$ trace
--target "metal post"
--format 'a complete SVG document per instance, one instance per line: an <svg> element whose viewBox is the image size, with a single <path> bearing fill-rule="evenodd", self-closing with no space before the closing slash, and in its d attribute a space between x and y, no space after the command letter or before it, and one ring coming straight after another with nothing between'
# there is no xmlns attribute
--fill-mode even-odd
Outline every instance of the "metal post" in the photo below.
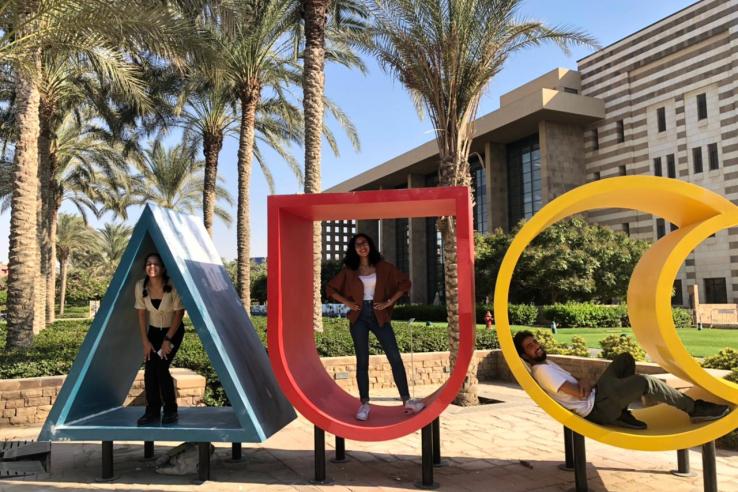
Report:
<svg viewBox="0 0 738 492"><path fill-rule="evenodd" d="M441 467L446 465L446 463L442 461L441 454L440 427L440 417L438 417L432 421L433 439L433 463L434 467Z"/></svg>
<svg viewBox="0 0 738 492"><path fill-rule="evenodd" d="M572 445L575 479L575 492L588 492L586 462L586 454L584 436L572 431Z"/></svg>
<svg viewBox="0 0 738 492"><path fill-rule="evenodd" d="M153 459L154 455L154 441L145 441L144 444L144 459Z"/></svg>
<svg viewBox="0 0 738 492"><path fill-rule="evenodd" d="M346 457L345 446L345 439L339 436L335 436L335 457L330 462L337 463L344 463L348 461Z"/></svg>
<svg viewBox="0 0 738 492"><path fill-rule="evenodd" d="M564 426L564 437L565 463L559 465L559 469L566 471L574 471L573 444L573 434L570 428Z"/></svg>
<svg viewBox="0 0 738 492"><path fill-rule="evenodd" d="M102 441L102 465L101 476L100 480L105 481L109 481L114 479L114 472L113 449L113 441Z"/></svg>
<svg viewBox="0 0 738 492"><path fill-rule="evenodd" d="M198 475L198 481L204 482L210 479L210 442L199 442L198 445L199 456Z"/></svg>
<svg viewBox="0 0 738 492"><path fill-rule="evenodd" d="M240 461L242 458L242 444L239 442L233 442L232 445L232 453L231 460L234 461Z"/></svg>
<svg viewBox="0 0 738 492"><path fill-rule="evenodd" d="M670 471L672 474L679 477L694 477L696 474L690 470L689 449L683 449L681 450L677 450L678 469Z"/></svg>
<svg viewBox="0 0 738 492"><path fill-rule="evenodd" d="M325 431L317 426L314 426L314 478L311 483L324 484L322 483L327 483L326 472L325 443Z"/></svg>
<svg viewBox="0 0 738 492"><path fill-rule="evenodd" d="M702 445L703 476L703 486L705 492L718 492L716 468L716 452L715 441L711 441Z"/></svg>
<svg viewBox="0 0 738 492"><path fill-rule="evenodd" d="M434 489L439 487L438 483L434 482L433 471L433 424L431 423L422 428L421 432L422 446L422 478L420 482L416 482L416 487L423 489Z"/></svg>

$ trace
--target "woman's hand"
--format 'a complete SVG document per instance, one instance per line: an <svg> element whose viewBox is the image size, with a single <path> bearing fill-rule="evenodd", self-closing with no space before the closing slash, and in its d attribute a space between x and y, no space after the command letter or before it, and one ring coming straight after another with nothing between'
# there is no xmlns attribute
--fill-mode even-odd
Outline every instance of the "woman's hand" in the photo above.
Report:
<svg viewBox="0 0 738 492"><path fill-rule="evenodd" d="M388 301L380 302L375 302L374 305L374 309L379 310L383 310L388 308L394 304L391 300L386 300Z"/></svg>
<svg viewBox="0 0 738 492"><path fill-rule="evenodd" d="M360 310L360 306L356 303L352 301L346 300L343 304L351 310L353 311L357 311Z"/></svg>
<svg viewBox="0 0 738 492"><path fill-rule="evenodd" d="M161 348L162 359L167 360L167 356L171 353L173 349L173 345L170 341L166 340L165 339L162 343Z"/></svg>
<svg viewBox="0 0 738 492"><path fill-rule="evenodd" d="M154 348L151 342L147 339L143 341L143 345L144 361L149 361L151 354L155 352Z"/></svg>

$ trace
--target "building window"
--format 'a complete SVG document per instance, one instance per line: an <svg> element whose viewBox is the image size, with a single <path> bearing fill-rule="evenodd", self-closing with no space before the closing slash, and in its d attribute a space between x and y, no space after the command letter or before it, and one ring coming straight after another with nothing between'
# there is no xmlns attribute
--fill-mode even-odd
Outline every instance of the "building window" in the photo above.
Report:
<svg viewBox="0 0 738 492"><path fill-rule="evenodd" d="M657 109L657 123L658 131L659 133L667 131L666 130L666 122L665 109L666 108L662 107Z"/></svg>
<svg viewBox="0 0 738 492"><path fill-rule="evenodd" d="M718 148L717 143L708 144L708 152L709 170L716 170L720 168L719 163Z"/></svg>
<svg viewBox="0 0 738 492"><path fill-rule="evenodd" d="M482 233L486 233L489 229L488 224L488 211L487 200L486 175L484 167L478 159L471 166L472 188L474 196L474 206L473 210L474 226L475 230Z"/></svg>
<svg viewBox="0 0 738 492"><path fill-rule="evenodd" d="M698 120L702 120L707 118L707 106L706 95L707 94L703 93L696 96Z"/></svg>
<svg viewBox="0 0 738 492"><path fill-rule="evenodd" d="M396 265L402 272L409 273L409 220L406 218L395 219L395 231Z"/></svg>
<svg viewBox="0 0 738 492"><path fill-rule="evenodd" d="M662 158L658 157L653 159L654 169L654 175L657 176L661 176L663 175L662 170L662 164L661 159Z"/></svg>
<svg viewBox="0 0 738 492"><path fill-rule="evenodd" d="M601 175L599 171L595 171L594 174L594 181L597 181L601 179Z"/></svg>
<svg viewBox="0 0 738 492"><path fill-rule="evenodd" d="M617 139L618 143L622 143L625 141L625 137L624 122L623 120L618 120L617 123Z"/></svg>
<svg viewBox="0 0 738 492"><path fill-rule="evenodd" d="M703 172L703 168L702 151L701 147L696 147L692 149L693 167L694 173L699 173Z"/></svg>
<svg viewBox="0 0 738 492"><path fill-rule="evenodd" d="M628 222L622 224L622 231L625 235L630 236L630 226Z"/></svg>
<svg viewBox="0 0 738 492"><path fill-rule="evenodd" d="M673 154L669 154L668 156L667 154L667 174L669 178L676 178L676 173L675 158Z"/></svg>
<svg viewBox="0 0 738 492"><path fill-rule="evenodd" d="M572 94L578 94L579 91L577 89L568 87L564 87L564 92Z"/></svg>
<svg viewBox="0 0 738 492"><path fill-rule="evenodd" d="M662 238L665 234L665 220L660 218L656 220L656 238L658 239Z"/></svg>
<svg viewBox="0 0 738 492"><path fill-rule="evenodd" d="M529 218L540 209L542 204L541 191L541 161L538 134L532 136L507 145L508 173L508 216L510 228L514 227L521 219Z"/></svg>
<svg viewBox="0 0 738 492"><path fill-rule="evenodd" d="M719 278L704 278L705 298L705 303L710 304L718 304L727 303L726 279L723 277Z"/></svg>
<svg viewBox="0 0 738 492"><path fill-rule="evenodd" d="M594 150L598 150L600 148L599 144L599 140L598 129L594 127L593 132L593 148Z"/></svg>
<svg viewBox="0 0 738 492"><path fill-rule="evenodd" d="M427 280L427 304L435 303L436 299L441 303L445 303L445 276L443 258L443 243L440 231L437 230L437 218L431 217L426 218L426 236Z"/></svg>
<svg viewBox="0 0 738 492"><path fill-rule="evenodd" d="M620 177L621 176L626 176L627 174L626 166L624 165L620 165L618 169Z"/></svg>
<svg viewBox="0 0 738 492"><path fill-rule="evenodd" d="M682 305L683 301L682 290L682 281L678 279L674 281L673 288L673 294L671 298L671 305Z"/></svg>

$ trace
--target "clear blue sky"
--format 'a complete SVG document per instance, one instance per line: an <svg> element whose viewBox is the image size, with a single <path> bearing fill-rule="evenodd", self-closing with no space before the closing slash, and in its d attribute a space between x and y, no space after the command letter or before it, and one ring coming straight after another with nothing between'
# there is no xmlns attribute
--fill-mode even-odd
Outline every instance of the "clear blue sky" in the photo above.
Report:
<svg viewBox="0 0 738 492"><path fill-rule="evenodd" d="M322 188L330 187L432 139L429 122L419 120L408 95L401 85L384 74L371 59L366 59L369 71L366 76L330 65L326 71L326 92L351 118L359 131L362 147L360 152L354 152L347 140L336 130L341 148L341 156L337 158L324 145L322 169ZM686 0L620 0L616 2L595 2L580 0L528 0L523 2L521 14L554 25L573 26L587 31L605 46L693 3ZM576 61L592 51L588 48L575 48L568 57L554 46L546 46L521 52L509 59L503 70L491 83L480 107L479 116L497 109L500 95L556 67L576 69ZM266 198L269 192L260 170L254 169L251 187L252 256L267 256ZM237 185L236 164L237 141L231 138L225 144L220 157L219 172L235 198ZM280 159L272 156L270 167L274 175L277 194L293 194L301 191L296 179ZM214 238L216 246L223 257L231 259L236 256L236 223L229 228L216 219ZM9 211L0 216L0 262L6 262L8 255ZM135 222L140 212L130 209L131 222ZM92 225L97 227L112 218L106 217ZM298 161L303 162L302 150L298 150ZM61 210L73 212L67 204Z"/></svg>

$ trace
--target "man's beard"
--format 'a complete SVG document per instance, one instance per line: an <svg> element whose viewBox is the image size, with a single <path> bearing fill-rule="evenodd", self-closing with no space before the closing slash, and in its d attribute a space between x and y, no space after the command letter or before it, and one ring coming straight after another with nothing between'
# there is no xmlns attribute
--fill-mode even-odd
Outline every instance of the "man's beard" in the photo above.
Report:
<svg viewBox="0 0 738 492"><path fill-rule="evenodd" d="M538 357L532 359L532 362L535 363L541 363L545 361L546 361L547 355L546 351L542 349L542 355Z"/></svg>

